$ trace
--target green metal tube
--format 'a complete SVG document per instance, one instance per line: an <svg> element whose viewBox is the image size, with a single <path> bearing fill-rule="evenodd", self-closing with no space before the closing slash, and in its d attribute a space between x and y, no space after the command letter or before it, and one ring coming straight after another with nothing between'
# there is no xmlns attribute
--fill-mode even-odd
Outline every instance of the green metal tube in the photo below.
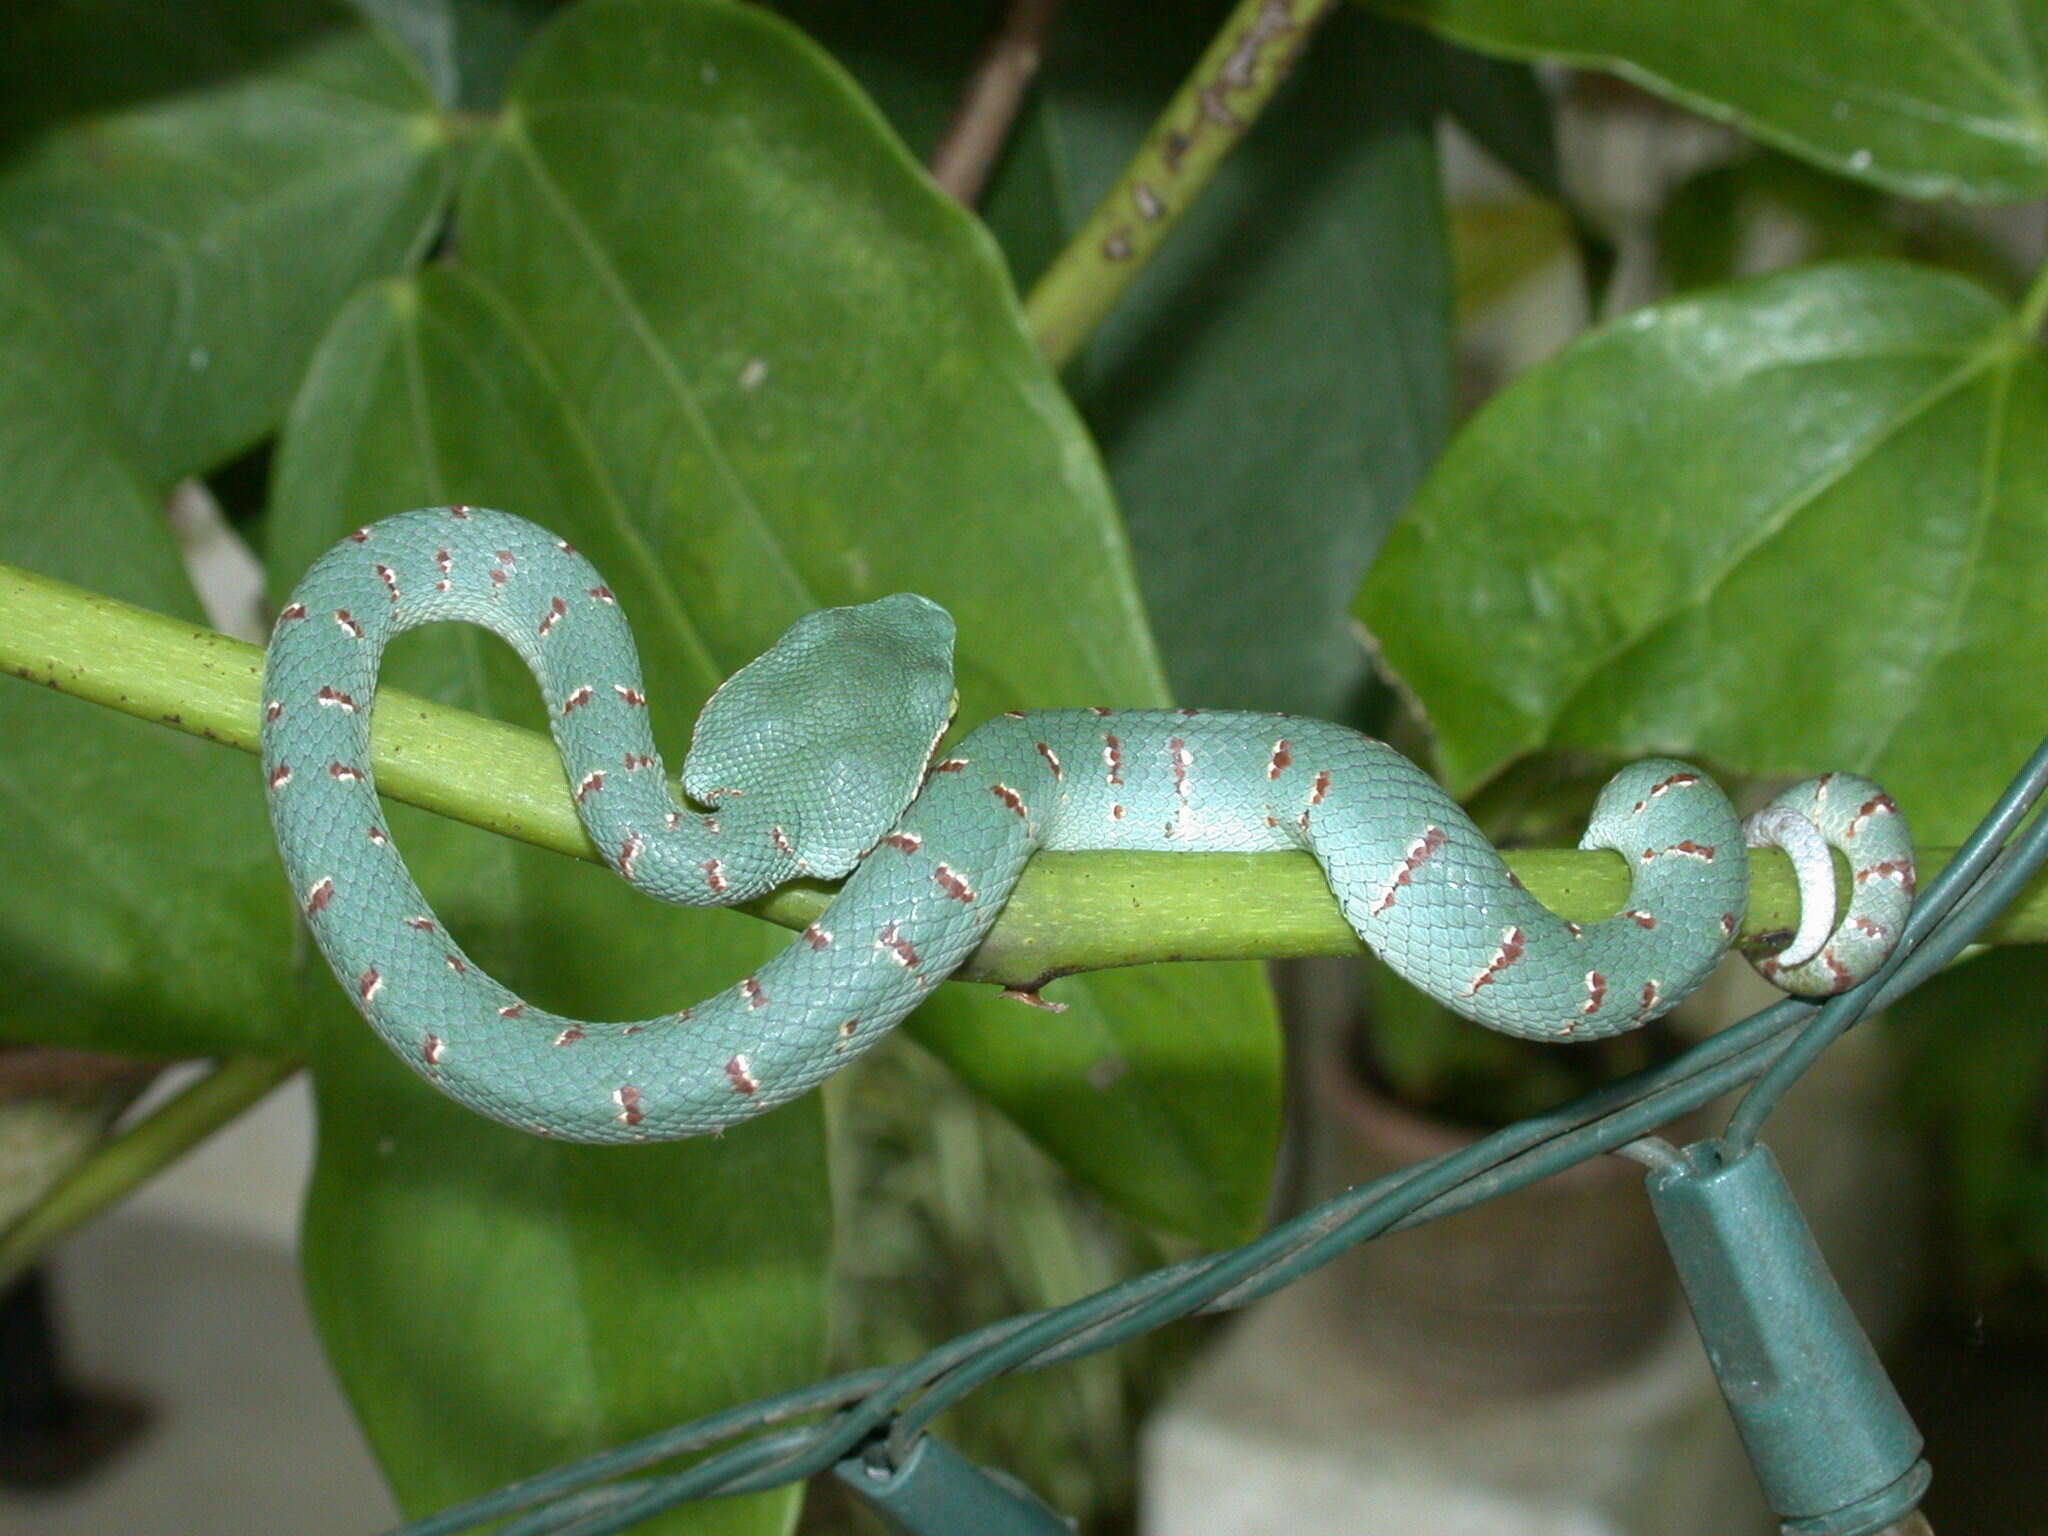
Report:
<svg viewBox="0 0 2048 1536"><path fill-rule="evenodd" d="M1916 1427L1843 1296L1767 1146L1755 1145L1729 1161L1723 1142L1706 1140L1686 1148L1681 1162L1654 1170L1647 1179L1651 1199L1719 1384L1759 1479L1786 1536L1874 1536L1917 1507L1931 1476Z"/></svg>
<svg viewBox="0 0 2048 1536"><path fill-rule="evenodd" d="M872 1466L859 1454L836 1463L834 1475L874 1510L897 1536L1072 1536L1072 1527L1012 1478L975 1465L928 1433L917 1438L902 1461L893 1468Z"/></svg>

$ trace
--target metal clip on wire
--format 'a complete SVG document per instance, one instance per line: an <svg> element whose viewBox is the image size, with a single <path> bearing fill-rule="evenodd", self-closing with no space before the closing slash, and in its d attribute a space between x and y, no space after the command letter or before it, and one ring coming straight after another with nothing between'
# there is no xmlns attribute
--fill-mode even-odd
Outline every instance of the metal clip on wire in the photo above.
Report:
<svg viewBox="0 0 2048 1536"><path fill-rule="evenodd" d="M882 1519L895 1536L1057 1536L1073 1536L1073 1526L1042 1504L1026 1486L1004 1474L976 1466L933 1435L920 1435L898 1466L875 1465L859 1452L835 1464L834 1474Z"/></svg>
<svg viewBox="0 0 2048 1536"><path fill-rule="evenodd" d="M1724 1397L1784 1536L1874 1536L1916 1509L1931 1479L1920 1434L1833 1278L1770 1151L1759 1143L1728 1160L1723 1142L1708 1139L1651 1161L1648 1192Z"/></svg>

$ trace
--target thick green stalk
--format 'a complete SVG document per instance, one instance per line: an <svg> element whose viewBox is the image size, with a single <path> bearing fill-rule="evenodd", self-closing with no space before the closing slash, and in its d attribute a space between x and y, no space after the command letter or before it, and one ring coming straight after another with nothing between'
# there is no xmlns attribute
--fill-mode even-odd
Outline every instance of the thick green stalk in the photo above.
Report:
<svg viewBox="0 0 2048 1536"><path fill-rule="evenodd" d="M130 1128L106 1142L56 1184L0 1238L0 1288L38 1261L61 1238L100 1214L253 1105L297 1071L300 1063L290 1059L249 1057L229 1059Z"/></svg>
<svg viewBox="0 0 2048 1536"><path fill-rule="evenodd" d="M1057 368L1070 361L1224 159L1260 114L1294 57L1335 0L1240 0L1205 54L1161 114L1118 179L1024 300L1027 324L1045 357Z"/></svg>
<svg viewBox="0 0 2048 1536"><path fill-rule="evenodd" d="M1079 853L1038 855L988 938L959 974L964 979L1023 986L1077 971L1166 960L1273 959L1361 952L1314 863L1306 854ZM261 649L13 567L0 565L0 671L253 753L258 747ZM558 852L595 861L600 857L578 823L555 748L546 736L390 690L379 690L372 762L380 789L391 797ZM1538 899L1569 920L1592 921L1617 911L1626 898L1629 871L1621 857L1606 851L1521 850L1507 862ZM1783 855L1766 849L1754 856L1745 936L1791 928L1796 914L1796 891ZM2048 941L2048 880L2037 881L1987 932L1996 943ZM791 887L746 909L786 927L799 928L816 916L831 894L827 886ZM1950 849L1921 849L1924 879L1948 860Z"/></svg>

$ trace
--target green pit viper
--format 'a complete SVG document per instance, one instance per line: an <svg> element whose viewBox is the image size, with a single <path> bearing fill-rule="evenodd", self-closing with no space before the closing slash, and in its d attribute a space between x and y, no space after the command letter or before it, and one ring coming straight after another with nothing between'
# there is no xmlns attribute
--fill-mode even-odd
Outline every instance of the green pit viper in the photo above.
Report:
<svg viewBox="0 0 2048 1536"><path fill-rule="evenodd" d="M1915 880L1905 820L1871 781L1837 773L1796 786L1745 825L1701 771L1670 759L1634 763L1605 785L1581 846L1620 852L1634 874L1627 909L1585 926L1558 918L1529 895L1457 803L1388 745L1331 723L1261 713L1093 708L1002 715L932 760L953 710L951 617L907 593L810 614L718 690L701 714L676 798L654 743L636 650L611 588L572 546L526 520L480 507L409 511L350 534L312 566L279 614L268 650L262 706L262 771L285 870L316 942L372 1028L426 1080L476 1111L528 1131L584 1142L653 1141L721 1130L802 1093L873 1045L976 949L1035 849L1308 850L1320 864L1348 922L1385 964L1450 1008L1497 1030L1544 1040L1590 1040L1634 1028L1668 1010L1702 981L1739 933L1747 891L1745 842L1786 846L1802 879L1802 931L1758 967L1788 991L1839 991L1877 968L1901 929ZM779 955L711 1000L659 1018L609 1024L568 1019L526 1002L479 970L429 909L387 832L370 766L370 713L381 652L396 632L440 619L474 622L507 639L536 675L582 824L617 874L648 895L696 907L746 902L797 876L847 880L823 913ZM1847 853L1855 886L1838 926L1830 845Z"/></svg>

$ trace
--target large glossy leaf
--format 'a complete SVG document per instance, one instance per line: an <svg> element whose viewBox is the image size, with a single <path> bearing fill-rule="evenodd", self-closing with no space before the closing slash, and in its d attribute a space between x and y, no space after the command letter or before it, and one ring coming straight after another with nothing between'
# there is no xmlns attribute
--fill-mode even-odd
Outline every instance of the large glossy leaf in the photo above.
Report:
<svg viewBox="0 0 2048 1536"><path fill-rule="evenodd" d="M1761 138L1845 173L1909 195L2021 200L2048 191L2048 7L2042 0L1781 0L1771 5L1745 0L1559 0L1533 5L1517 0L1371 0L1378 8L1433 27L1474 48L1606 67L1691 108L1738 124Z"/></svg>
<svg viewBox="0 0 2048 1536"><path fill-rule="evenodd" d="M1442 440L1448 420L1449 275L1431 129L1441 46L1411 30L1335 16L1247 141L1218 171L1171 240L1138 279L1068 379L1101 445L1123 509L1141 587L1175 696L1193 703L1341 714L1352 705L1367 665L1345 610L1378 539ZM1219 4L1162 7L1137 0L1085 0L1061 7L1036 89L983 199L984 213L1022 286L1042 270L1107 187L1223 18ZM784 0L783 7L849 63L914 148L928 149L941 130L993 15L984 6L950 9L935 23L875 28L871 10L832 0Z"/></svg>
<svg viewBox="0 0 2048 1536"><path fill-rule="evenodd" d="M175 1054L296 1048L295 994L288 966L290 920L255 771L245 757L84 703L9 681L0 686L0 1030L9 1036L112 1051ZM199 622L199 610L136 452L78 355L78 345L51 295L0 244L0 559Z"/></svg>
<svg viewBox="0 0 2048 1536"><path fill-rule="evenodd" d="M1387 544L1361 595L1360 614L1430 715L1447 779L1464 793L1521 753L1540 747L1693 754L1738 772L1776 776L1848 768L1875 775L1897 794L1921 840L1939 843L1967 830L2048 726L2048 428L2048 370L2011 311L1965 280L1897 264L1816 267L1657 305L1600 330L1517 381L1465 428Z"/></svg>
<svg viewBox="0 0 2048 1536"><path fill-rule="evenodd" d="M1151 617L1176 696L1192 704L1345 715L1368 671L1346 609L1387 525L1410 496L1449 428L1451 279L1435 156L1429 39L1359 14L1333 15L1281 94L1102 327L1072 374L1073 387L1110 464ZM990 220L1021 250L1030 238L1019 226L1048 203L1032 194L1032 151L1042 152L1073 224L1111 184L1153 115L1197 56L1223 9L1122 3L1085 9L1060 32L1038 123L991 197Z"/></svg>
<svg viewBox="0 0 2048 1536"><path fill-rule="evenodd" d="M566 432L608 488L605 500L571 512L569 527L649 620L667 625L722 673L751 657L803 610L912 588L945 603L958 621L962 722L1020 705L1156 702L1164 694L1107 488L1089 441L1029 342L986 234L933 189L849 83L778 21L749 10L642 2L602 4L566 19L532 60L464 198L458 234L466 268L488 281L558 395ZM1066 987L1070 1013L1051 1019L951 987L919 1013L919 1035L1084 1178L1139 1216L1213 1237L1242 1231L1257 1219L1277 1123L1277 1044L1256 972L1218 969L1200 975L1095 977ZM694 683L681 675L668 685L683 718ZM472 430L495 437L498 421L477 410Z"/></svg>
<svg viewBox="0 0 2048 1536"><path fill-rule="evenodd" d="M166 7L153 0L96 0L34 15L0 46L0 98L10 102L0 126L0 231L55 291L158 484L213 467L275 428L322 329L364 277L395 271L418 255L446 196L446 136L425 81L399 46L336 0L212 0Z"/></svg>
<svg viewBox="0 0 2048 1536"><path fill-rule="evenodd" d="M498 1128L420 1086L359 1023L322 1032L314 1062L321 1110L319 1150L303 1242L310 1293L329 1353L403 1502L429 1510L580 1452L807 1379L820 1365L829 1216L819 1106L809 1101L715 1141L632 1149L569 1147ZM275 491L273 567L281 584L354 523L392 507L467 499L516 506L582 537L579 509L603 508L610 491L578 449L559 399L491 298L459 273L369 292L347 310L321 350L286 434ZM394 805L391 830L437 910L493 974L552 1007L583 1017L645 1017L714 991L778 945L770 934L726 917L648 903L602 870ZM534 684L509 649L473 626L446 626L407 639L386 669L392 682L451 703L523 720L538 716ZM707 693L717 678L654 605L639 633L652 673L680 680L687 695ZM778 1494L669 1521L666 1530L747 1532L779 1530L792 1503ZM668 752L686 745L687 713L664 711L656 720Z"/></svg>

